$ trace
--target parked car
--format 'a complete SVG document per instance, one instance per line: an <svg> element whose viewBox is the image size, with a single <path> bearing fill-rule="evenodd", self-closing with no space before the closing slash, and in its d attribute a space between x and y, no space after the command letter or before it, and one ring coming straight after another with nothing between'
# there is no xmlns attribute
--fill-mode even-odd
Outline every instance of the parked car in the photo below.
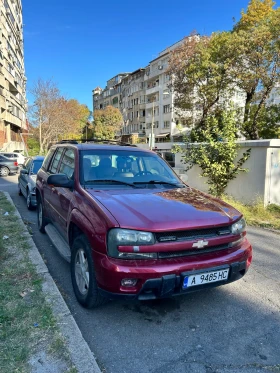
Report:
<svg viewBox="0 0 280 373"><path fill-rule="evenodd" d="M15 152L1 152L0 154L4 156L13 160L16 160L18 163L18 165L23 165L24 161L25 163L25 158L22 154Z"/></svg>
<svg viewBox="0 0 280 373"><path fill-rule="evenodd" d="M37 175L36 187L38 227L41 232L46 232L62 256L70 262L71 275L74 292L78 301L85 307L97 307L107 299L119 298L145 300L168 297L226 284L239 279L247 272L252 260L252 248L246 237L246 225L243 216L234 208L219 199L197 190L183 183L165 160L152 151L140 149L134 146L107 145L93 143L82 144L66 142L51 147Z"/></svg>
<svg viewBox="0 0 280 373"><path fill-rule="evenodd" d="M33 157L28 157L23 165L22 169L20 171L18 179L18 191L19 195L23 195L26 199L27 207L30 210L34 209L37 205L36 196L36 179L37 173L41 167L44 159L44 157L40 156L35 156Z"/></svg>
<svg viewBox="0 0 280 373"><path fill-rule="evenodd" d="M16 159L14 160L6 157L1 154L0 155L0 176L7 176L10 174L17 173L19 168L18 163Z"/></svg>

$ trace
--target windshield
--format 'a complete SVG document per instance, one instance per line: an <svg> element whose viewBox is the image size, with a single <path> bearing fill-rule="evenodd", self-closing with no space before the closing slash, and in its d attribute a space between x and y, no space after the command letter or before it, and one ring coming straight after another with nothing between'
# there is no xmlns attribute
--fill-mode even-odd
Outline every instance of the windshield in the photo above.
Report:
<svg viewBox="0 0 280 373"><path fill-rule="evenodd" d="M137 151L117 150L112 151L108 150L98 150L82 151L81 162L80 166L82 170L80 177L81 184L90 185L111 185L135 186L144 187L144 183L155 186L161 184L167 186L178 186L181 182L174 172L165 162L162 158L155 153L149 153Z"/></svg>

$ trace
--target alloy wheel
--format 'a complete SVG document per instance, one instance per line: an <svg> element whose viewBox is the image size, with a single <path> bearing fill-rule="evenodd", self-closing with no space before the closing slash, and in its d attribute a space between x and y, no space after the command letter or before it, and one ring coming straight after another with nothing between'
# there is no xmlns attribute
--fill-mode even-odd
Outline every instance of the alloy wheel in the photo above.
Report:
<svg viewBox="0 0 280 373"><path fill-rule="evenodd" d="M75 259L75 278L77 286L79 290L82 295L86 295L89 289L89 269L87 257L86 253L82 248L77 251Z"/></svg>

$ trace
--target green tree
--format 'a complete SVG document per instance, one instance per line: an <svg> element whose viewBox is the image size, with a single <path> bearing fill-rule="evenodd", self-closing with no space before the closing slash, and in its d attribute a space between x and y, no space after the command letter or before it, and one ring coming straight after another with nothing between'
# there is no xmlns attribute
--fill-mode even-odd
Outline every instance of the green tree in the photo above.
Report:
<svg viewBox="0 0 280 373"><path fill-rule="evenodd" d="M123 118L121 113L119 109L112 106L108 106L103 110L94 110L94 116L93 129L89 131L91 131L93 137L103 139L114 139L118 131L120 131L123 122Z"/></svg>
<svg viewBox="0 0 280 373"><path fill-rule="evenodd" d="M262 107L259 111L258 117L257 124L256 124L259 135L260 138L265 139L280 138L280 104L276 105L266 105ZM258 106L253 104L250 108L249 119L246 123L252 123L256 112L259 108ZM244 123L244 132L246 132L246 128Z"/></svg>
<svg viewBox="0 0 280 373"><path fill-rule="evenodd" d="M221 99L229 95L233 89L232 80L231 69L233 57L232 51L228 46L231 34L227 32L213 34L211 37L203 37L191 34L180 47L175 49L170 56L168 73L172 76L172 80L171 85L176 93L174 102L175 110L189 121L189 125L202 128L206 126L207 117L213 113L222 103Z"/></svg>
<svg viewBox="0 0 280 373"><path fill-rule="evenodd" d="M243 10L240 21L235 25L232 33L233 37L231 40L230 47L234 53L234 62L232 72L233 80L239 88L246 93L246 99L242 129L243 134L250 139L260 139L262 131L260 125L267 100L272 90L280 78L280 44L279 40L280 32L280 8L274 9L274 2L270 0L251 0L245 13Z"/></svg>
<svg viewBox="0 0 280 373"><path fill-rule="evenodd" d="M219 110L226 103L229 108L232 95L236 89L244 93L245 97L245 108L242 114L240 122L241 132L249 139L259 139L267 131L262 131L261 127L264 110L267 104L267 100L272 90L280 80L280 8L273 8L274 2L270 0L251 0L248 6L247 12L242 12L240 21L236 23L231 32L214 33L209 37L190 35L180 47L171 52L169 73L172 78L171 84L176 92L175 101L175 109L179 115L184 116L188 119L191 126L203 129L208 116Z"/></svg>
<svg viewBox="0 0 280 373"><path fill-rule="evenodd" d="M176 151L183 152L183 160L187 167L187 171L195 165L197 165L201 168L201 176L206 177L209 188L209 192L214 195L219 197L223 194L230 180L234 179L238 173L247 171L242 166L249 157L251 149L247 150L239 159L237 159L239 147L236 141L235 134L237 130L236 123L236 113L232 110L225 110L219 113L223 126L219 126L219 121L216 115L211 115L207 117L205 128L202 131L205 142L191 143L187 142L187 148L183 148L177 147ZM200 138L202 132L199 132L198 138ZM196 130L192 135L196 136Z"/></svg>

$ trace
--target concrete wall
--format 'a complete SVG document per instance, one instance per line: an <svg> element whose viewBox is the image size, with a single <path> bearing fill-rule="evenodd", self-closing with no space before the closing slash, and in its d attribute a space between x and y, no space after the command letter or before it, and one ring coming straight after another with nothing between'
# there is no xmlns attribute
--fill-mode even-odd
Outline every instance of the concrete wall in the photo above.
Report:
<svg viewBox="0 0 280 373"><path fill-rule="evenodd" d="M251 148L251 153L250 158L244 163L243 167L248 169L248 172L240 172L235 179L230 181L225 192L240 201L247 204L252 204L258 199L263 201L264 205L273 204L271 203L280 205L280 140L274 139L272 140L239 141L238 143L241 147L239 154L239 158L247 149ZM201 190L207 192L209 188L206 178L200 177L200 169L197 165L187 172L185 170L185 164L181 162L182 158L182 152L175 154L175 171L181 177L184 175L182 179L187 182L190 186ZM156 143L155 146L157 151L172 151L173 143ZM148 150L148 144L138 144L138 146Z"/></svg>
<svg viewBox="0 0 280 373"><path fill-rule="evenodd" d="M280 204L280 140L257 140L253 141L239 141L240 147L239 156L246 150L251 148L251 156L242 167L249 169L246 173L239 173L235 179L230 181L225 192L244 203L252 204L258 199L262 200L265 206L270 203ZM187 183L191 186L204 191L208 191L207 179L199 176L201 169L197 166L195 166L187 172ZM175 168L177 172L182 173L185 166L182 162L182 154L178 153L175 157Z"/></svg>

